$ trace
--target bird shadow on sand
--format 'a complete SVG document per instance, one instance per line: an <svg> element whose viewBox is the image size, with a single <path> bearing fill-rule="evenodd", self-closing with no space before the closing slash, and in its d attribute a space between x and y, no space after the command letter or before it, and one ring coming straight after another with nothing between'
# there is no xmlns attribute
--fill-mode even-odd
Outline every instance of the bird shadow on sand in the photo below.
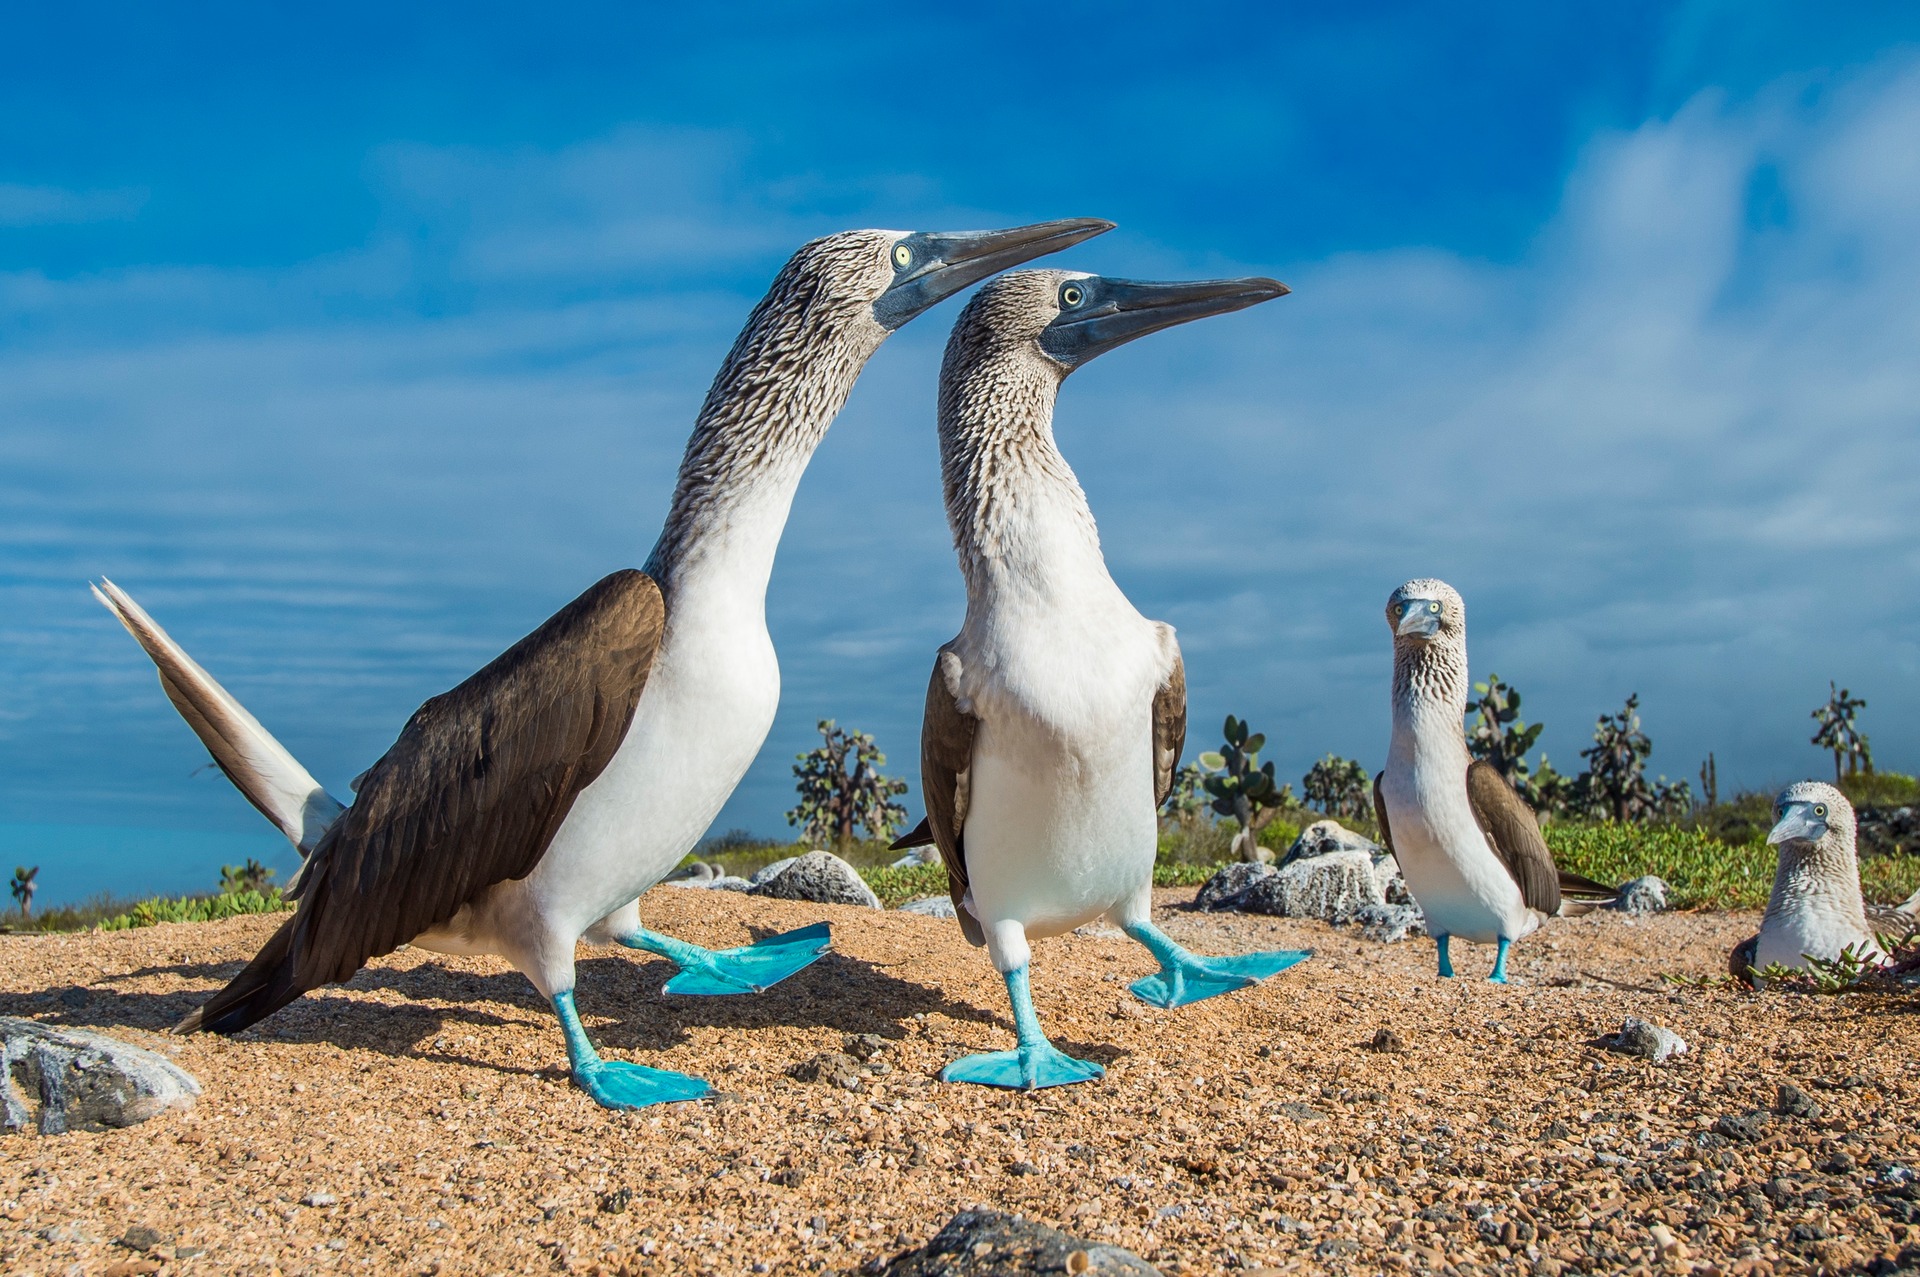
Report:
<svg viewBox="0 0 1920 1277"><path fill-rule="evenodd" d="M659 1052L683 1043L693 1028L745 1031L781 1026L903 1039L912 1016L934 1014L1009 1028L1004 1018L854 957L831 951L813 964L762 993L701 998L666 994L663 987L677 969L660 958L622 953L585 957L576 964L578 1005L596 1042L617 1052ZM430 960L408 967L365 967L344 985L319 988L239 1035L240 1040L330 1044L340 1048L460 1063L507 1073L539 1073L545 1070L467 1056L440 1038L467 1028L522 1028L558 1039L557 1025L546 1002L517 970L478 975ZM114 982L166 974L208 984L154 993L72 985L26 993L0 993L0 1015L21 1015L58 1027L166 1032L243 967L242 963L159 965L113 976ZM399 998L373 1003L345 992L387 992ZM838 1036L822 1046L839 1046Z"/></svg>

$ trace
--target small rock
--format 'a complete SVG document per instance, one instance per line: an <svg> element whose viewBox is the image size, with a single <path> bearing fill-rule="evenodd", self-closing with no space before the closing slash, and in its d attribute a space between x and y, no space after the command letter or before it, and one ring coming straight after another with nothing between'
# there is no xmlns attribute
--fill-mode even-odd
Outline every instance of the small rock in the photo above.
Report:
<svg viewBox="0 0 1920 1277"><path fill-rule="evenodd" d="M788 1167L773 1172L768 1178L768 1182L785 1187L796 1187L802 1184L807 1177L806 1171L800 1168Z"/></svg>
<svg viewBox="0 0 1920 1277"><path fill-rule="evenodd" d="M101 1034L80 1030L56 1030L30 1020L0 1016L0 1134L33 1129L46 1136L77 1129L95 1131L133 1126L169 1109L190 1107L202 1088L194 1078L164 1056Z"/></svg>
<svg viewBox="0 0 1920 1277"><path fill-rule="evenodd" d="M1384 1053L1405 1053L1408 1048L1404 1040L1390 1028L1384 1027L1378 1029L1369 1044L1371 1050Z"/></svg>
<svg viewBox="0 0 1920 1277"><path fill-rule="evenodd" d="M633 1198L633 1193L631 1189L624 1187L598 1195L598 1208L601 1213L610 1214L622 1214L627 1211Z"/></svg>
<svg viewBox="0 0 1920 1277"><path fill-rule="evenodd" d="M1663 1063L1673 1056L1686 1053L1689 1049L1688 1045L1678 1034L1661 1026L1628 1016L1619 1032L1608 1044L1608 1048L1617 1052L1643 1058L1658 1064Z"/></svg>
<svg viewBox="0 0 1920 1277"><path fill-rule="evenodd" d="M322 1208L337 1205L338 1201L337 1196L328 1192L320 1191L311 1193L302 1199L302 1204L309 1207Z"/></svg>
<svg viewBox="0 0 1920 1277"><path fill-rule="evenodd" d="M170 1239L165 1235L151 1228L143 1226L135 1226L127 1230L118 1240L117 1244L125 1248L145 1253L167 1244Z"/></svg>
<svg viewBox="0 0 1920 1277"><path fill-rule="evenodd" d="M1308 1104L1298 1101L1287 1101L1276 1106L1276 1112L1298 1123L1308 1123L1325 1120L1326 1114Z"/></svg>
<svg viewBox="0 0 1920 1277"><path fill-rule="evenodd" d="M1396 943L1413 936L1423 936L1427 934L1424 914L1417 905L1406 903L1365 904L1354 912L1351 921L1358 925L1366 938L1378 943Z"/></svg>
<svg viewBox="0 0 1920 1277"><path fill-rule="evenodd" d="M886 1277L1024 1277L1029 1274L1092 1273L1107 1277L1160 1277L1160 1271L1129 1250L1077 1238L1048 1226L995 1210L962 1210L925 1246L901 1253L873 1271Z"/></svg>
<svg viewBox="0 0 1920 1277"><path fill-rule="evenodd" d="M826 851L812 851L792 861L777 874L760 881L757 874L753 894L774 898L822 903L856 905L879 909L881 902L850 863Z"/></svg>
<svg viewBox="0 0 1920 1277"><path fill-rule="evenodd" d="M862 1062L871 1061L890 1049L892 1044L885 1038L875 1033L866 1033L857 1035L851 1035L844 1039L843 1048L846 1054Z"/></svg>
<svg viewBox="0 0 1920 1277"><path fill-rule="evenodd" d="M1813 1119L1820 1117L1823 1111L1822 1106L1806 1092L1796 1085L1785 1083L1778 1087L1773 1112L1779 1116L1796 1118Z"/></svg>
<svg viewBox="0 0 1920 1277"><path fill-rule="evenodd" d="M1612 908L1633 916L1643 916L1667 911L1669 886L1660 877L1649 875L1631 880L1620 887Z"/></svg>
<svg viewBox="0 0 1920 1277"><path fill-rule="evenodd" d="M1254 882L1238 906L1244 911L1285 917L1316 918L1335 923L1349 922L1363 906L1385 904L1373 871L1371 855L1358 849L1337 851L1307 859L1295 860L1270 876Z"/></svg>
<svg viewBox="0 0 1920 1277"><path fill-rule="evenodd" d="M896 911L934 918L945 919L955 919L957 915L956 908L950 896L925 897L900 906Z"/></svg>
<svg viewBox="0 0 1920 1277"><path fill-rule="evenodd" d="M1542 1131L1541 1140L1547 1142L1555 1142L1567 1140L1573 1135L1572 1129L1564 1120L1556 1119Z"/></svg>
<svg viewBox="0 0 1920 1277"><path fill-rule="evenodd" d="M912 849L889 866L893 868L908 868L920 865L941 863L941 856L937 845L931 844Z"/></svg>
<svg viewBox="0 0 1920 1277"><path fill-rule="evenodd" d="M62 991L58 996L58 1001L66 1008L70 1010L77 1010L85 1008L91 1000L91 992L83 987L74 986Z"/></svg>
<svg viewBox="0 0 1920 1277"><path fill-rule="evenodd" d="M710 890L748 892L752 891L752 884L749 879L728 875L711 880L707 885Z"/></svg>
<svg viewBox="0 0 1920 1277"><path fill-rule="evenodd" d="M1713 1132L1731 1141L1744 1142L1755 1142L1763 1138L1769 1118L1765 1110L1755 1110L1739 1116L1730 1115L1722 1116L1713 1125Z"/></svg>
<svg viewBox="0 0 1920 1277"><path fill-rule="evenodd" d="M863 1085L859 1062L844 1052L825 1052L793 1065L787 1070L788 1076L803 1082L835 1086L848 1091L860 1091Z"/></svg>

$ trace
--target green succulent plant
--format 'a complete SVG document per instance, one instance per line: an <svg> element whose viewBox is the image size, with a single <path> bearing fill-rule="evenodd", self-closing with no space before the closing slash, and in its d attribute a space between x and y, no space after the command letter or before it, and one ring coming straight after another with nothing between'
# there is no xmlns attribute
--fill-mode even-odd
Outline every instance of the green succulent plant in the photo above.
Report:
<svg viewBox="0 0 1920 1277"><path fill-rule="evenodd" d="M1272 854L1259 846L1256 836L1290 798L1290 788L1276 785L1274 762L1261 763L1258 757L1266 742L1265 734L1253 733L1245 721L1228 714L1223 727L1224 742L1219 750L1200 753L1196 761L1203 772L1200 783L1211 800L1211 809L1218 814L1232 819L1240 826L1233 843L1234 852L1243 860L1254 861L1267 859Z"/></svg>

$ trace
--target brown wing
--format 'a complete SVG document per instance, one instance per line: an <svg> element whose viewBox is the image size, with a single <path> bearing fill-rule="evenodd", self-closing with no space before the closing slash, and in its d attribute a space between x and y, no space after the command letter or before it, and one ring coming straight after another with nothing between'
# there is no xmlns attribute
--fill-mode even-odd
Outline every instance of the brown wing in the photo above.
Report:
<svg viewBox="0 0 1920 1277"><path fill-rule="evenodd" d="M1380 844L1392 853L1393 847L1386 806L1382 793L1382 782L1385 775L1383 771L1375 775L1373 786L1373 804L1380 835Z"/></svg>
<svg viewBox="0 0 1920 1277"><path fill-rule="evenodd" d="M1173 664L1166 681L1156 693L1152 705L1152 719L1154 748L1156 808L1166 800L1172 789L1173 779L1183 752L1187 721L1187 702L1183 660L1176 649Z"/></svg>
<svg viewBox="0 0 1920 1277"><path fill-rule="evenodd" d="M532 872L580 793L610 762L629 727L660 641L665 609L658 586L642 572L628 570L605 577L524 639L456 688L427 702L414 714L391 749L363 776L355 803L331 826L314 851L297 889L298 910L241 975L180 1026L236 1032L318 985L349 979L369 958L387 953L448 919L485 889Z"/></svg>
<svg viewBox="0 0 1920 1277"><path fill-rule="evenodd" d="M974 946L984 944L984 932L963 903L968 889L963 833L967 806L968 779L977 720L958 706L953 689L958 685L961 666L958 656L943 647L928 685L921 740L922 788L931 840L938 846L948 874L950 894L963 932Z"/></svg>
<svg viewBox="0 0 1920 1277"><path fill-rule="evenodd" d="M1562 902L1560 877L1531 808L1526 804L1492 765L1477 759L1469 765L1466 779L1469 800L1477 822L1491 847L1520 888L1525 905L1549 915L1558 913Z"/></svg>

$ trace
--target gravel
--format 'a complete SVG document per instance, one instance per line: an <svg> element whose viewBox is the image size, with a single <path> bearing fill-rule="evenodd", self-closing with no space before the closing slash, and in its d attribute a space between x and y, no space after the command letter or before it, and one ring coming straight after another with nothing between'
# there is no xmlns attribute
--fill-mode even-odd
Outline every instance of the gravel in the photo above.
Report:
<svg viewBox="0 0 1920 1277"><path fill-rule="evenodd" d="M0 1013L107 1032L175 1059L206 1087L197 1106L132 1128L9 1141L0 1162L0 1271L40 1276L150 1263L172 1272L713 1273L856 1273L924 1246L956 1213L982 1205L1135 1254L1164 1273L1286 1272L1687 1273L1893 1272L1920 1242L1920 1140L1914 1132L1920 1028L1909 998L1872 994L1833 998L1661 986L1660 976L1714 977L1754 914L1559 918L1513 948L1510 986L1434 979L1427 945L1376 946L1321 922L1188 911L1192 889L1157 891L1156 923L1203 954L1311 947L1315 958L1256 987L1165 1013L1125 993L1153 960L1130 940L1070 935L1034 942L1033 985L1042 1021L1064 1049L1107 1066L1105 1081L1026 1095L937 1082L938 1069L960 1054L1012 1045L1002 981L953 926L899 913L661 888L641 905L649 926L716 948L827 918L836 951L762 996L666 998L666 962L626 950L582 948L578 1006L606 1056L706 1076L716 1098L627 1114L603 1112L570 1084L552 1015L522 977L498 961L403 950L234 1038L165 1036L164 1029L238 969L280 920L262 916L95 935L0 935ZM1695 1045L1660 1068L1597 1045L1629 1016L1672 1027ZM859 1092L789 1078L791 1066L835 1051L861 1067ZM1772 1115L1786 1083L1818 1102L1820 1116ZM140 1254L115 1243L137 1226L169 1239ZM1406 1053L1370 1049L1383 1023L1412 1044ZM74 986L95 991L82 1008L60 1000Z"/></svg>

